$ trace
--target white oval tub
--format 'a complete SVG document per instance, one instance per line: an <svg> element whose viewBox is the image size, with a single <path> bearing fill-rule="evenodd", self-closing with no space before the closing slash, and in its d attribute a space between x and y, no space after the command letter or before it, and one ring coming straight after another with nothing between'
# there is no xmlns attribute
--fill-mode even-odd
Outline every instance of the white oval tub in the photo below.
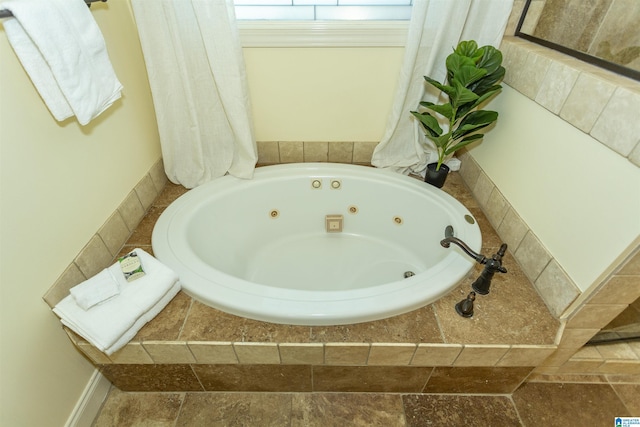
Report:
<svg viewBox="0 0 640 427"><path fill-rule="evenodd" d="M433 302L451 291L473 266L473 260L453 244L448 250L440 246L447 225L453 226L455 235L477 253L481 247L481 233L475 220L465 207L446 193L421 181L392 172L361 166L318 163L301 163L258 168L252 181L226 176L191 190L172 203L162 214L153 230L152 243L155 256L178 274L185 292L205 304L229 313L267 322L301 325L336 325L376 320L407 312ZM326 215L343 215L342 232L327 232ZM404 278L405 271L416 273L413 277Z"/></svg>

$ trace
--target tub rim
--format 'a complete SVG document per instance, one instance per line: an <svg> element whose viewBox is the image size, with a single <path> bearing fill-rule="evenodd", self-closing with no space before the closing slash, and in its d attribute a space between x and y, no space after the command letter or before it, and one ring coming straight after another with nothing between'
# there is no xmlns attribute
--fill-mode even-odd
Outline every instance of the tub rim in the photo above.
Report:
<svg viewBox="0 0 640 427"><path fill-rule="evenodd" d="M165 209L156 223L152 235L153 252L159 260L175 270L180 277L185 292L206 305L236 315L267 322L302 325L326 325L349 324L381 319L413 310L436 301L454 289L473 267L473 261L453 246L443 260L428 270L406 279L360 289L334 291L287 289L251 282L216 269L204 262L184 241L180 243L170 242L167 230L171 230L185 213L205 195L219 189L220 195L259 180L295 175L304 177L345 176L365 177L369 175L384 178L385 182L399 184L446 202L449 207L458 214L455 226L457 235L467 242L473 250L479 251L481 247L481 233L474 216L460 202L444 191L413 178L386 170L356 165L324 163L302 163L266 166L256 169L254 180L244 180L227 175L191 190L181 196ZM448 281L448 286L433 288L428 281ZM474 225L462 220L466 214L474 218ZM372 312L371 305L377 307Z"/></svg>

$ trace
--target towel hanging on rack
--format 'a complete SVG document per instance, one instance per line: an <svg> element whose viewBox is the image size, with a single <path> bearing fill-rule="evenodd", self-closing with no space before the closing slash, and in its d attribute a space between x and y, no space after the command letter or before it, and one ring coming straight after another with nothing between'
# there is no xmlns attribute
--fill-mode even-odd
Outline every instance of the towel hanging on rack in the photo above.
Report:
<svg viewBox="0 0 640 427"><path fill-rule="evenodd" d="M5 32L15 52L40 95L56 120L61 121L75 115L80 125L86 125L120 98L122 87L116 76L108 55L103 37L97 24L83 1L55 0L5 0L0 2L0 8L10 11L14 17L3 21Z"/></svg>
<svg viewBox="0 0 640 427"><path fill-rule="evenodd" d="M3 9L0 9L0 18L5 18L14 16L10 10ZM107 2L107 0L84 0L88 7L91 7L91 3L98 2Z"/></svg>

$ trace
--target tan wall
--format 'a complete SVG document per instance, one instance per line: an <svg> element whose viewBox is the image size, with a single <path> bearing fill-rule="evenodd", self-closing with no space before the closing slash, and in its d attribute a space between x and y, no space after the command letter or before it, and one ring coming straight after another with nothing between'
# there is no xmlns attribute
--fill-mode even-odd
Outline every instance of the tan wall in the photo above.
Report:
<svg viewBox="0 0 640 427"><path fill-rule="evenodd" d="M393 98L404 51L404 48L245 48L244 51L252 102L257 141L379 141L383 134Z"/></svg>
<svg viewBox="0 0 640 427"><path fill-rule="evenodd" d="M0 25L0 122L0 198L1 272L0 291L2 390L0 412L0 426L63 426L95 369L70 344L58 321L41 297L137 183L161 156L147 78L132 16L127 2L114 1L107 4L94 4L92 12L103 32L114 68L125 89L122 100L86 127L81 127L73 118L58 124L47 110L11 48Z"/></svg>

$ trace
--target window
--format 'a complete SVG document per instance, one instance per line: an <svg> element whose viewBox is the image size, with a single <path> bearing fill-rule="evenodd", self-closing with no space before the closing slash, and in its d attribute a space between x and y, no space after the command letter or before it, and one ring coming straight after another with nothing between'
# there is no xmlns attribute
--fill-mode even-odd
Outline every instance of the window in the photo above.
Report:
<svg viewBox="0 0 640 427"><path fill-rule="evenodd" d="M234 0L242 46L247 47L396 47L404 46L411 14L413 0Z"/></svg>
<svg viewBox="0 0 640 427"><path fill-rule="evenodd" d="M570 55L582 60L640 81L640 1L590 1L558 0L527 0L515 34L523 38Z"/></svg>
<svg viewBox="0 0 640 427"><path fill-rule="evenodd" d="M268 20L301 21L369 21L373 20L396 21L408 21L411 16L411 10L412 0L235 0L236 19L241 20Z"/></svg>

